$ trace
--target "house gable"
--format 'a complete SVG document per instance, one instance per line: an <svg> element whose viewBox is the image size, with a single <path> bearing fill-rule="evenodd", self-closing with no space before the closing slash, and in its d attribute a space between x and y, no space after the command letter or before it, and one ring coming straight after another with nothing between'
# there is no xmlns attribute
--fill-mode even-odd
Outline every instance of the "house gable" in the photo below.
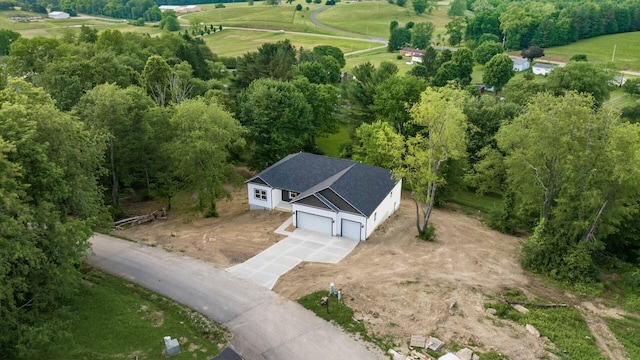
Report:
<svg viewBox="0 0 640 360"><path fill-rule="evenodd" d="M295 203L300 204L319 208L328 210L332 210L331 208L316 196L315 195L311 195L297 201Z"/></svg>
<svg viewBox="0 0 640 360"><path fill-rule="evenodd" d="M268 186L270 185L266 183L266 182L259 177L255 177L246 182L250 183L257 184Z"/></svg>
<svg viewBox="0 0 640 360"><path fill-rule="evenodd" d="M346 201L331 189L329 188L320 191L320 195L321 195L337 207L339 210L353 213L360 214L360 212L352 206Z"/></svg>

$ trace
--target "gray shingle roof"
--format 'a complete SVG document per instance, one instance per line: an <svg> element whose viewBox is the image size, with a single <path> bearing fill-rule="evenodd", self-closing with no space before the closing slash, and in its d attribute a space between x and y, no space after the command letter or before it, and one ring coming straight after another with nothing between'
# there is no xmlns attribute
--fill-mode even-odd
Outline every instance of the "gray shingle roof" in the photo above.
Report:
<svg viewBox="0 0 640 360"><path fill-rule="evenodd" d="M369 217L397 183L389 170L348 160L306 153L298 153L287 156L247 181L259 178L274 188L299 192L298 200L327 188L331 189L365 216Z"/></svg>

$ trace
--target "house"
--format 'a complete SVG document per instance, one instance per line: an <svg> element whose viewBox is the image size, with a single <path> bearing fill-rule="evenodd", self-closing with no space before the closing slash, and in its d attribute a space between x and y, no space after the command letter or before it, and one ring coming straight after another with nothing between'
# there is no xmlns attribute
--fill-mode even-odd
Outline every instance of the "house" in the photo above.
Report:
<svg viewBox="0 0 640 360"><path fill-rule="evenodd" d="M530 66L530 62L525 59L512 58L513 64L513 70L516 71L523 71L529 68Z"/></svg>
<svg viewBox="0 0 640 360"><path fill-rule="evenodd" d="M161 5L163 6L159 6L160 11L163 12L167 10L172 10L176 12L177 13L185 13L198 12L202 11L200 7L196 5L187 5L183 6L171 5Z"/></svg>
<svg viewBox="0 0 640 360"><path fill-rule="evenodd" d="M616 75L614 76L613 77L611 81L610 79L610 84L614 86L620 87L624 85L625 84L627 80L624 76Z"/></svg>
<svg viewBox="0 0 640 360"><path fill-rule="evenodd" d="M421 58L424 55L425 51L423 50L408 48L404 48L400 50L400 54L407 57L412 57L417 56Z"/></svg>
<svg viewBox="0 0 640 360"><path fill-rule="evenodd" d="M547 75L554 69L554 65L548 64L537 63L532 66L532 70L533 74L540 75Z"/></svg>
<svg viewBox="0 0 640 360"><path fill-rule="evenodd" d="M335 236L341 236L361 240L368 238L375 228L398 209L401 196L401 181L396 181L389 170L348 160L306 153L298 153L289 155L253 177L247 180L249 206L251 210L270 210L277 209L293 212L293 226Z"/></svg>
<svg viewBox="0 0 640 360"><path fill-rule="evenodd" d="M416 62L422 62L422 58L425 52L424 50L414 49L408 48L404 48L400 50L400 54L406 57L411 57L411 63Z"/></svg>
<svg viewBox="0 0 640 360"><path fill-rule="evenodd" d="M66 19L70 17L70 14L69 14L65 12L57 11L53 11L48 14L48 17L52 19Z"/></svg>

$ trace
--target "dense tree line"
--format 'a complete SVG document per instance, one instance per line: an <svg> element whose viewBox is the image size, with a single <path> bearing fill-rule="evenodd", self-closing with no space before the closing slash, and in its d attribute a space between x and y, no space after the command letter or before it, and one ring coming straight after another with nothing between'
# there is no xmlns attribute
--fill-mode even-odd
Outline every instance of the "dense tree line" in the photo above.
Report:
<svg viewBox="0 0 640 360"><path fill-rule="evenodd" d="M522 49L534 45L545 47L565 45L579 40L602 35L636 31L640 30L640 2L636 0L618 1L588 1L582 2L560 1L517 1L513 2L501 1L494 2L474 1L468 2L469 8L474 10L475 16L469 20L465 32L465 40L470 41L478 41L483 34L493 34L504 40L504 44L507 49Z"/></svg>
<svg viewBox="0 0 640 360"><path fill-rule="evenodd" d="M201 0L196 2L192 0L49 0L45 1L39 0L22 0L20 1L0 1L0 9L7 10L18 6L25 10L29 10L40 13L46 14L48 8L50 11L61 10L67 12L74 16L78 13L97 15L102 15L110 17L135 20L142 19L145 21L161 21L161 12L158 6L165 5L183 5L215 3L238 2L243 2L247 0Z"/></svg>

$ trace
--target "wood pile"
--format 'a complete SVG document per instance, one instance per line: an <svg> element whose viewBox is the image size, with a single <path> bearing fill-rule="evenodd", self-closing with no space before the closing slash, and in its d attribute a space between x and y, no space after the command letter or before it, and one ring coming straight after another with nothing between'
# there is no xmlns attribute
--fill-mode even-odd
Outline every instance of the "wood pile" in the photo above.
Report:
<svg viewBox="0 0 640 360"><path fill-rule="evenodd" d="M153 212L147 214L141 215L119 220L114 223L114 230L122 230L125 226L130 225L138 225L146 223L157 220L167 219L167 213L164 207L163 209L153 211Z"/></svg>

